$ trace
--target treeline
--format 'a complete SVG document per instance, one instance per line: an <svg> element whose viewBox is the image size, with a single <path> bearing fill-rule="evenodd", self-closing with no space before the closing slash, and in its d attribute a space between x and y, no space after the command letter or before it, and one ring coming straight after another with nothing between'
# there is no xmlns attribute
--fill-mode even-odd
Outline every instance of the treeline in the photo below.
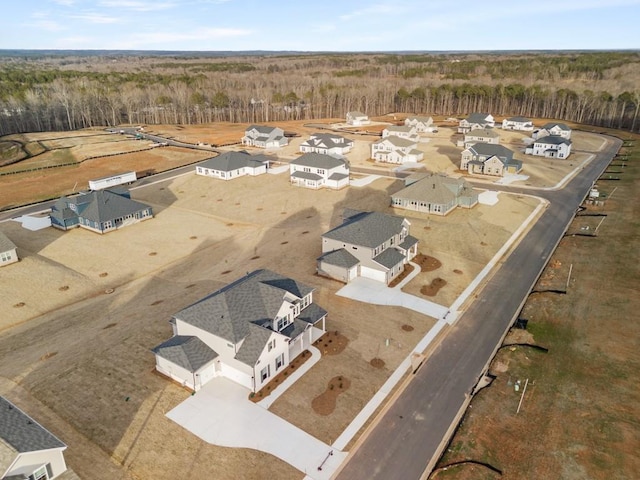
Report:
<svg viewBox="0 0 640 480"><path fill-rule="evenodd" d="M127 123L142 124L194 124L220 121L253 122L344 117L349 110L360 110L372 116L393 112L411 112L435 115L463 115L475 111L486 111L496 115L517 115L563 119L576 122L638 131L640 102L640 54L633 52L431 55L335 54L225 57L215 58L199 56L154 57L120 55L19 57L0 57L0 134L34 131L62 130Z"/></svg>

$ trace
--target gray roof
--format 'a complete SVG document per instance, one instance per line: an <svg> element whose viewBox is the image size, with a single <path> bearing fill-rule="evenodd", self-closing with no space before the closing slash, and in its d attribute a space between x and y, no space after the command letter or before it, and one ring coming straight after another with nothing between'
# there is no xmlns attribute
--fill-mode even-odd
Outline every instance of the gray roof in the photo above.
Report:
<svg viewBox="0 0 640 480"><path fill-rule="evenodd" d="M99 223L120 218L152 208L149 206L131 199L125 196L114 193L112 191L105 189L82 194L67 199L68 203L75 203L78 207L78 216Z"/></svg>
<svg viewBox="0 0 640 480"><path fill-rule="evenodd" d="M198 165L199 166L215 170L228 172L240 169L246 167L256 168L261 166L269 160L265 155L257 155L253 156L245 152L233 152L226 152L216 157L207 160Z"/></svg>
<svg viewBox="0 0 640 480"><path fill-rule="evenodd" d="M356 117L366 117L367 115L359 111L352 111L347 113L347 116Z"/></svg>
<svg viewBox="0 0 640 480"><path fill-rule="evenodd" d="M300 313L296 320L298 320L307 324L315 325L319 321L326 316L328 312L317 304L312 303Z"/></svg>
<svg viewBox="0 0 640 480"><path fill-rule="evenodd" d="M333 173L329 178L329 180L338 181L349 177L349 175L347 174L341 173L335 172L337 173Z"/></svg>
<svg viewBox="0 0 640 480"><path fill-rule="evenodd" d="M400 126L394 125L392 125L387 127L384 129L390 132L397 132L410 133L413 129L413 127L408 126L404 125Z"/></svg>
<svg viewBox="0 0 640 480"><path fill-rule="evenodd" d="M407 250L418 243L418 239L417 238L410 235L407 235L405 238L398 246L400 248Z"/></svg>
<svg viewBox="0 0 640 480"><path fill-rule="evenodd" d="M314 181L320 180L323 178L322 176L314 173L301 171L296 171L291 174L291 177L312 180L316 180Z"/></svg>
<svg viewBox="0 0 640 480"><path fill-rule="evenodd" d="M535 140L535 144L549 144L556 145L563 144L570 145L572 144L571 140L565 138L557 135L551 135Z"/></svg>
<svg viewBox="0 0 640 480"><path fill-rule="evenodd" d="M408 116L405 120L421 122L425 123L429 123L433 122L433 121L432 117L428 116Z"/></svg>
<svg viewBox="0 0 640 480"><path fill-rule="evenodd" d="M310 153L306 153L289 163L295 165L313 167L315 168L330 169L346 165L346 161L342 159L329 155L314 152Z"/></svg>
<svg viewBox="0 0 640 480"><path fill-rule="evenodd" d="M473 194L471 185L462 178L454 178L441 174L430 174L411 184L403 189L392 195L393 198L401 198L415 201L419 201L442 205L447 204L455 200L460 196Z"/></svg>
<svg viewBox="0 0 640 480"><path fill-rule="evenodd" d="M476 155L492 156L496 156L510 161L513 157L513 151L510 150L502 145L485 143L476 143L467 149Z"/></svg>
<svg viewBox="0 0 640 480"><path fill-rule="evenodd" d="M350 244L373 248L377 247L395 235L401 232L405 219L402 217L376 212L361 212L344 220L343 224L329 231L322 235L324 237Z"/></svg>
<svg viewBox="0 0 640 480"><path fill-rule="evenodd" d="M341 247L341 249L331 251L324 254L317 259L324 262L329 264L344 268L351 268L359 264L359 260L345 249Z"/></svg>
<svg viewBox="0 0 640 480"><path fill-rule="evenodd" d="M0 232L0 252L5 252L16 249L17 248L16 246L4 233Z"/></svg>
<svg viewBox="0 0 640 480"><path fill-rule="evenodd" d="M531 123L532 121L528 118L520 116L513 116L515 117L510 117L506 119L507 121L525 123Z"/></svg>
<svg viewBox="0 0 640 480"><path fill-rule="evenodd" d="M474 129L465 134L465 139L472 136L479 137L486 137L495 138L499 137L499 135L494 129L490 128L484 128L480 129Z"/></svg>
<svg viewBox="0 0 640 480"><path fill-rule="evenodd" d="M274 331L254 324L249 324L249 332L247 336L235 356L237 360L249 366L254 367L273 332Z"/></svg>
<svg viewBox="0 0 640 480"><path fill-rule="evenodd" d="M309 294L314 289L301 283L268 270L262 270L254 271L178 312L173 317L231 342L236 343L250 335L250 325L270 325L275 318L281 306L285 296L292 295L297 298L301 298Z"/></svg>
<svg viewBox="0 0 640 480"><path fill-rule="evenodd" d="M415 146L417 142L397 136L391 135L373 142L377 144L381 143L388 142L397 147L401 147L403 148Z"/></svg>
<svg viewBox="0 0 640 480"><path fill-rule="evenodd" d="M377 256L373 258L375 262L389 269L390 269L399 264L404 262L405 256L395 248L388 248L381 253Z"/></svg>
<svg viewBox="0 0 640 480"><path fill-rule="evenodd" d="M477 113L477 112L469 115L466 120L471 124L475 123L480 124L486 123L487 121L487 117L490 115L487 113Z"/></svg>
<svg viewBox="0 0 640 480"><path fill-rule="evenodd" d="M197 337L193 336L187 336L177 335L152 349L155 354L175 364L184 368L190 372L195 372L203 366L207 364L216 358L218 354Z"/></svg>
<svg viewBox="0 0 640 480"><path fill-rule="evenodd" d="M21 410L10 402L5 398L0 396L0 439L13 449L18 453L32 452L37 451L58 448L66 448L65 444Z"/></svg>
<svg viewBox="0 0 640 480"><path fill-rule="evenodd" d="M307 146L315 148L326 147L324 148L345 147L353 145L353 140L348 139L344 137L330 133L313 133L309 139L302 142L301 146Z"/></svg>
<svg viewBox="0 0 640 480"><path fill-rule="evenodd" d="M542 128L548 130L556 126L560 129L566 131L570 131L570 129L566 124L557 122L550 122L545 124Z"/></svg>
<svg viewBox="0 0 640 480"><path fill-rule="evenodd" d="M269 136L277 130L282 130L277 127L273 127L260 125L257 125L253 124L255 125L251 125L245 130L247 131L254 130L254 129L259 133Z"/></svg>

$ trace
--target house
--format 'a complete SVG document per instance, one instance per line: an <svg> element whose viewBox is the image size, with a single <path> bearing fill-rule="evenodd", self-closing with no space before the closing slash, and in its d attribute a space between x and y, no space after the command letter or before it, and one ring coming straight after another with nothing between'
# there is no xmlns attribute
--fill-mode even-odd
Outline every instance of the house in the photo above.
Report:
<svg viewBox="0 0 640 480"><path fill-rule="evenodd" d="M495 130L491 128L485 128L481 129L475 129L470 131L464 135L464 140L458 142L458 146L463 146L465 149L476 143L483 142L481 143L499 144L500 138L499 134Z"/></svg>
<svg viewBox="0 0 640 480"><path fill-rule="evenodd" d="M424 175L421 179L410 184L391 196L391 205L395 208L399 208L444 216L457 207L471 208L478 203L478 194L464 178L454 178L441 174L432 173Z"/></svg>
<svg viewBox="0 0 640 480"><path fill-rule="evenodd" d="M268 270L263 269L254 271L216 291L173 315L171 321L174 337L152 349L156 359L156 369L160 372L194 391L198 390L214 377L225 377L255 392L261 389L271 378L285 369L289 363L305 350L325 332L326 311L313 302L313 288L297 281Z"/></svg>
<svg viewBox="0 0 640 480"><path fill-rule="evenodd" d="M316 153L307 153L290 162L290 180L293 185L316 189L324 187L334 189L338 189L349 185L349 163L345 160L334 156Z"/></svg>
<svg viewBox="0 0 640 480"><path fill-rule="evenodd" d="M417 133L415 127L403 125L404 126L388 126L382 130L382 138L386 138L390 136L394 136L416 142L420 141Z"/></svg>
<svg viewBox="0 0 640 480"><path fill-rule="evenodd" d="M315 133L310 136L311 137L300 144L300 151L304 153L316 153L332 155L343 155L348 153L352 148L354 144L353 140L348 139L338 135L330 133Z"/></svg>
<svg viewBox="0 0 640 480"><path fill-rule="evenodd" d="M531 137L535 140L549 136L559 136L566 139L571 139L571 129L566 125L562 123L554 122L549 122L541 128L534 131Z"/></svg>
<svg viewBox="0 0 640 480"><path fill-rule="evenodd" d="M317 273L346 283L359 276L373 279L388 284L404 270L404 266L417 254L417 239L409 235L410 222L402 217L376 212L365 212L346 210L343 216L343 223L322 235L322 256L317 259Z"/></svg>
<svg viewBox="0 0 640 480"><path fill-rule="evenodd" d="M545 137L536 139L532 145L526 148L525 153L530 155L541 156L549 158L566 158L570 155L572 142L568 139L559 135L550 135Z"/></svg>
<svg viewBox="0 0 640 480"><path fill-rule="evenodd" d="M62 196L53 206L50 215L52 226L62 230L67 230L77 227L82 227L101 234L143 221L153 217L152 208L149 206L131 199L129 191L125 188L114 188L87 192L83 192L73 197Z"/></svg>
<svg viewBox="0 0 640 480"><path fill-rule="evenodd" d="M466 119L460 120L458 128L458 133L466 133L474 129L478 129L490 127L495 127L495 121L493 116L489 114L485 113L471 113Z"/></svg>
<svg viewBox="0 0 640 480"><path fill-rule="evenodd" d="M353 126L358 126L367 125L371 123L369 117L363 113L358 111L351 111L346 114L346 124Z"/></svg>
<svg viewBox="0 0 640 480"><path fill-rule="evenodd" d="M417 143L413 141L391 135L374 142L371 146L371 156L375 161L388 163L401 164L411 162L420 162L424 157L424 153L417 149Z"/></svg>
<svg viewBox="0 0 640 480"><path fill-rule="evenodd" d="M471 174L479 174L499 176L503 176L508 173L516 174L522 169L522 162L518 160L513 160L513 152L502 145L498 145L485 143L476 143L463 151L461 155L461 162L460 169L468 171Z"/></svg>
<svg viewBox="0 0 640 480"><path fill-rule="evenodd" d="M288 139L284 136L284 132L281 128L256 125L251 125L245 130L245 134L241 140L243 145L264 148L277 148L282 147L288 144Z"/></svg>
<svg viewBox="0 0 640 480"><path fill-rule="evenodd" d="M244 151L237 152L231 151L206 160L196 166L196 174L206 176L227 180L246 175L254 176L266 173L269 163L269 159L263 155L251 155Z"/></svg>
<svg viewBox="0 0 640 480"><path fill-rule="evenodd" d="M5 266L18 261L19 259L17 253L17 247L4 233L0 232L0 267Z"/></svg>
<svg viewBox="0 0 640 480"><path fill-rule="evenodd" d="M73 472L67 469L63 453L67 447L60 440L20 409L5 398L0 395L0 478L4 480L52 480L67 472L67 479L78 478Z"/></svg>
<svg viewBox="0 0 640 480"><path fill-rule="evenodd" d="M505 118L502 122L502 129L506 130L529 131L533 131L534 128L533 123L530 119L520 116L515 116L513 117Z"/></svg>
<svg viewBox="0 0 640 480"><path fill-rule="evenodd" d="M413 127L419 133L430 133L437 132L437 127L433 123L432 117L420 116L410 116L405 119L405 126Z"/></svg>

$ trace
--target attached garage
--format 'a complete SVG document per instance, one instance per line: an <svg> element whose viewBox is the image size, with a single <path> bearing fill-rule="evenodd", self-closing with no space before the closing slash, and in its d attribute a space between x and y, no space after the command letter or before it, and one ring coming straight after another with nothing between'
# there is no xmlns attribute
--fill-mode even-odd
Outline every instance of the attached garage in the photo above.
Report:
<svg viewBox="0 0 640 480"><path fill-rule="evenodd" d="M379 270L369 267L361 266L360 269L360 273L362 277L368 278L385 283L387 283L387 272Z"/></svg>
<svg viewBox="0 0 640 480"><path fill-rule="evenodd" d="M220 363L221 371L221 375L239 384L248 388L253 391L253 379L251 374L244 372L225 363Z"/></svg>

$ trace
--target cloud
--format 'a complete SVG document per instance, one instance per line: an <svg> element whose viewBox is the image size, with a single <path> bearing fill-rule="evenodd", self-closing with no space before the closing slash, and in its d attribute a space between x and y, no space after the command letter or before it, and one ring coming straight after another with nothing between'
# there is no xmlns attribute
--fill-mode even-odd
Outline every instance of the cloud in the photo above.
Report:
<svg viewBox="0 0 640 480"><path fill-rule="evenodd" d="M101 13L85 13L69 15L69 18L71 18L85 22L97 24L109 24L120 23L122 20L116 17L106 15Z"/></svg>
<svg viewBox="0 0 640 480"><path fill-rule="evenodd" d="M63 6L69 7L74 5L75 1L76 0L52 0L53 2L54 3L58 5Z"/></svg>
<svg viewBox="0 0 640 480"><path fill-rule="evenodd" d="M33 28L50 32L57 32L62 31L66 29L66 27L57 22L52 20L42 19L36 19L36 20L24 23L23 22L23 26Z"/></svg>
<svg viewBox="0 0 640 480"><path fill-rule="evenodd" d="M135 33L117 43L121 44L115 48L124 48L129 49L155 45L159 48L168 48L168 46L183 42L205 42L209 40L214 40L251 35L253 32L249 30L229 28L202 28L187 32L167 32Z"/></svg>
<svg viewBox="0 0 640 480"><path fill-rule="evenodd" d="M125 9L142 12L146 12L164 10L170 9L179 6L179 3L170 1L160 2L149 1L127 0L101 0L98 5L109 8L116 8Z"/></svg>
<svg viewBox="0 0 640 480"><path fill-rule="evenodd" d="M378 4L341 15L338 18L342 21L348 21L360 17L366 17L383 15L394 14L399 14L406 11L406 7L395 3L393 4Z"/></svg>

